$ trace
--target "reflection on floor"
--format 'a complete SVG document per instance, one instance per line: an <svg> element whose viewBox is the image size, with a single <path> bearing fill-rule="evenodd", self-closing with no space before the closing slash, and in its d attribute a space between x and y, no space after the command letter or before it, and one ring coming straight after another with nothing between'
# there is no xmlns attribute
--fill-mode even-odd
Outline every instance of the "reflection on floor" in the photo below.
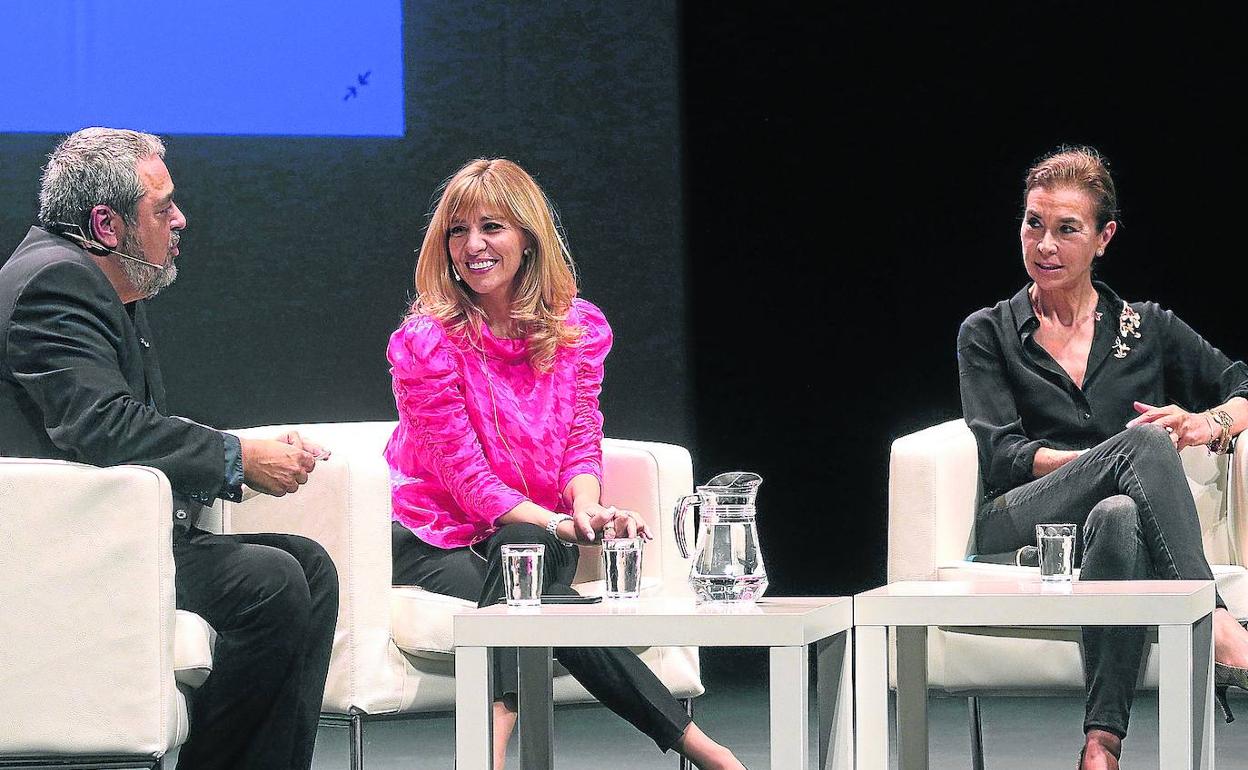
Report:
<svg viewBox="0 0 1248 770"><path fill-rule="evenodd" d="M987 766L991 770L1073 770L1081 741L1082 699L1072 698L995 698L982 700ZM695 701L695 720L711 735L732 748L751 770L769 769L766 657L753 652L704 652L704 671L709 693ZM579 706L556 710L555 767L559 770L674 770L677 765L674 753L663 757L650 740L600 706ZM386 722L369 725L366 733L365 770L450 770L453 762L454 723L449 714L405 722ZM929 708L932 770L969 770L971 766L965 699L932 698ZM1158 770L1157 703L1154 695L1141 694L1137 700L1123 764L1133 770ZM1217 767L1221 770L1248 770L1248 695L1231 701L1242 718L1230 725L1216 721ZM323 727L318 736L314 770L348 770L347 730ZM522 770L512 755L508 770Z"/></svg>

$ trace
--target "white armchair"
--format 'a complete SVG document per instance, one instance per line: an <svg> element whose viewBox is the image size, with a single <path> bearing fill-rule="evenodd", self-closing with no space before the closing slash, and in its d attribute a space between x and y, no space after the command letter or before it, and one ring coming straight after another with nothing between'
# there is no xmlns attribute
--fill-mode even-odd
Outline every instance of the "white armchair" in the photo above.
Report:
<svg viewBox="0 0 1248 770"><path fill-rule="evenodd" d="M166 476L151 468L124 466L104 469L61 461L0 458L0 716L0 768L56 767L159 768L163 756L186 739L188 732L187 690L202 683L211 668L212 630L199 616L175 610L171 534L171 493Z"/></svg>
<svg viewBox="0 0 1248 770"><path fill-rule="evenodd" d="M975 513L980 494L976 441L964 421L958 418L903 437L892 444L889 481L888 581L1038 580L1038 569L965 561L973 551ZM990 628L928 629L928 688L948 694L971 696L973 750L980 752L977 699L979 695L1073 693L1085 690L1079 629ZM1241 618L1248 617L1248 572L1242 567L1248 535L1248 458L1242 453L1212 458L1203 447L1193 447L1181 453L1188 481L1198 509L1206 554L1213 568L1217 585L1231 612ZM1139 687L1157 688L1158 659L1155 642L1146 652Z"/></svg>
<svg viewBox="0 0 1248 770"><path fill-rule="evenodd" d="M262 427L236 431L241 436L268 437L292 428L332 449L332 458L320 465L299 493L281 498L257 497L240 504L223 503L215 509L220 521L208 523L225 532L281 531L305 535L324 545L337 566L340 583L340 611L323 708L323 721L348 721L351 728L351 768L362 767L364 721L428 712L451 712L455 703L452 615L475 604L413 587L392 587L389 475L382 453L394 422L365 422ZM692 466L687 450L673 445L607 439L604 443L604 502L638 511L657 536L646 548L643 564L643 593L687 596L688 562L680 557L672 531L672 511L677 498L692 491ZM678 698L687 700L703 693L696 648L648 648L639 655ZM591 696L557 665L554 692L557 703L593 701ZM577 573L577 587L596 593L593 582L600 579L600 562L595 548L585 549Z"/></svg>

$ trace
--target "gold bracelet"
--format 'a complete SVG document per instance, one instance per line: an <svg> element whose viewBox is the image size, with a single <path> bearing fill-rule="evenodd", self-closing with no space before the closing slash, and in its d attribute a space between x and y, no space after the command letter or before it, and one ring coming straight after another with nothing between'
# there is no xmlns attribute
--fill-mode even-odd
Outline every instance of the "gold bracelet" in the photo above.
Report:
<svg viewBox="0 0 1248 770"><path fill-rule="evenodd" d="M1220 426L1219 435L1215 437L1206 445L1208 450L1212 454L1225 454L1231 447L1231 430L1234 420L1225 410L1209 410L1205 414Z"/></svg>

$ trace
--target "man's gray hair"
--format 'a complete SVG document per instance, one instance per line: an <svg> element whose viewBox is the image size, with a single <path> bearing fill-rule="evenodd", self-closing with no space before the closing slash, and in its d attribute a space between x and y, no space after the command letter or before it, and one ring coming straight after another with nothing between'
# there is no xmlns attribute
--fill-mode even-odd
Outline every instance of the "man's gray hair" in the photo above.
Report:
<svg viewBox="0 0 1248 770"><path fill-rule="evenodd" d="M161 139L155 135L122 129L91 127L77 131L65 138L50 154L41 178L39 220L45 228L54 227L57 222L79 225L87 237L94 238L90 225L90 212L97 205L107 205L120 215L126 224L133 225L137 220L137 203L145 192L135 166L141 160L152 156L165 157L165 148Z"/></svg>

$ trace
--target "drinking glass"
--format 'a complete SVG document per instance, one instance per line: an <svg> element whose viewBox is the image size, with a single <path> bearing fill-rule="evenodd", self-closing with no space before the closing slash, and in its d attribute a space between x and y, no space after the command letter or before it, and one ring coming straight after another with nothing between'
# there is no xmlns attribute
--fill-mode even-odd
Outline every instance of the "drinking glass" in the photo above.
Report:
<svg viewBox="0 0 1248 770"><path fill-rule="evenodd" d="M512 544L502 546L501 551L506 601L509 606L518 607L531 607L540 605L543 576L544 544Z"/></svg>
<svg viewBox="0 0 1248 770"><path fill-rule="evenodd" d="M1073 524L1040 524L1035 527L1040 559L1041 580L1048 582L1058 582L1071 581L1073 576L1073 559L1077 526Z"/></svg>
<svg viewBox="0 0 1248 770"><path fill-rule="evenodd" d="M638 598L640 589L643 541L639 536L631 538L618 538L603 540L601 546L602 570L605 583L605 597L609 599L619 599Z"/></svg>

